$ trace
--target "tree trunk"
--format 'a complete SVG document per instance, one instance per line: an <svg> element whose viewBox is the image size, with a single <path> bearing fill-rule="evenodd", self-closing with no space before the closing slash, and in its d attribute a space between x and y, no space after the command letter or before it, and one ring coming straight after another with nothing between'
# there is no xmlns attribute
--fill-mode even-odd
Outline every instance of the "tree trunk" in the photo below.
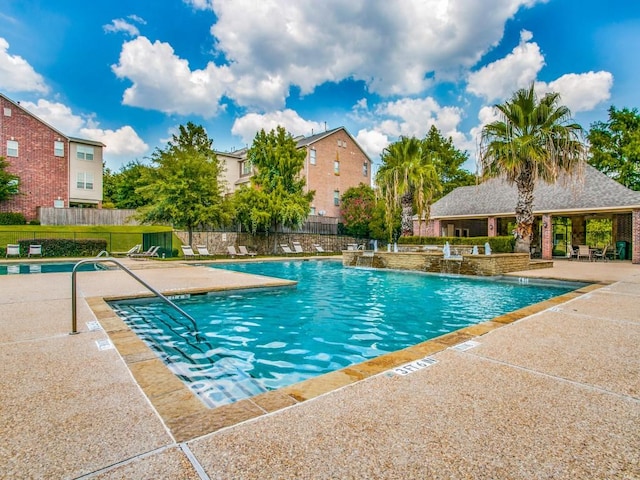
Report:
<svg viewBox="0 0 640 480"><path fill-rule="evenodd" d="M514 233L515 237L515 253L530 253L530 247L532 239L534 218L532 213L534 198L534 191L535 183L531 174L525 171L519 175L516 181L518 193L518 198L515 212L516 228Z"/></svg>
<svg viewBox="0 0 640 480"><path fill-rule="evenodd" d="M401 207L402 211L401 218L401 236L409 236L413 235L413 196L411 191L407 191L401 198Z"/></svg>

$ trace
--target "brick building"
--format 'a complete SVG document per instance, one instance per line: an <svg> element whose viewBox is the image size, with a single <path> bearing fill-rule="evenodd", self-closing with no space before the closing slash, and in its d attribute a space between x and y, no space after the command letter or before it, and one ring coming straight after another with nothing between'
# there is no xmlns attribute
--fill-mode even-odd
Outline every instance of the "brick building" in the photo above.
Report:
<svg viewBox="0 0 640 480"><path fill-rule="evenodd" d="M302 174L305 178L307 191L314 190L315 196L311 206L310 215L316 215L340 218L340 197L348 188L357 186L362 183L371 186L371 161L367 155L343 126L307 137L296 138L298 148L306 150L306 159ZM233 192L240 185L248 183L253 172L247 160L247 148L229 153L217 152L218 158L222 160L226 166L225 176L229 193Z"/></svg>
<svg viewBox="0 0 640 480"><path fill-rule="evenodd" d="M20 194L0 204L0 211L22 213L27 220L37 219L39 207L100 207L102 201L103 143L71 137L60 132L0 93L0 157L4 157L8 164L7 171L19 177L19 190Z"/></svg>

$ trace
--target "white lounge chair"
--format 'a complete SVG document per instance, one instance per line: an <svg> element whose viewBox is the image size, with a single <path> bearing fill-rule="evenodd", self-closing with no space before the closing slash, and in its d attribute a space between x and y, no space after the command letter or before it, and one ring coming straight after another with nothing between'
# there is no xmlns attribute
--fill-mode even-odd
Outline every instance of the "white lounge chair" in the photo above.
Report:
<svg viewBox="0 0 640 480"><path fill-rule="evenodd" d="M139 253L136 253L129 255L132 258L149 258L158 257L158 251L160 248L160 246L151 246L147 251Z"/></svg>
<svg viewBox="0 0 640 480"><path fill-rule="evenodd" d="M321 245L317 244L313 244L313 246L315 249L317 253L325 253L325 251L323 247Z"/></svg>
<svg viewBox="0 0 640 480"><path fill-rule="evenodd" d="M249 256L254 257L252 256L256 256L256 254L257 253L248 251L247 247L243 245L239 245L239 249L240 255Z"/></svg>
<svg viewBox="0 0 640 480"><path fill-rule="evenodd" d="M300 243L298 242L292 242L293 247L294 249L294 253L299 254L303 254L304 252L304 251Z"/></svg>
<svg viewBox="0 0 640 480"><path fill-rule="evenodd" d="M182 245L181 247L185 260L194 259L198 258L198 255L195 253L190 245Z"/></svg>
<svg viewBox="0 0 640 480"><path fill-rule="evenodd" d="M285 244L281 244L280 246L285 254L294 254L293 250L288 246L290 245Z"/></svg>
<svg viewBox="0 0 640 480"><path fill-rule="evenodd" d="M242 255L238 253L233 245L228 245L230 246L227 246L228 253L232 258L236 256L240 256Z"/></svg>
<svg viewBox="0 0 640 480"><path fill-rule="evenodd" d="M42 246L40 245L31 245L29 246L28 257L30 257L33 255L37 255L42 256Z"/></svg>
<svg viewBox="0 0 640 480"><path fill-rule="evenodd" d="M202 257L203 256L212 256L212 254L208 251L208 247L205 245L196 245L196 254L197 254Z"/></svg>
<svg viewBox="0 0 640 480"><path fill-rule="evenodd" d="M12 256L16 256L20 257L20 245L18 244L8 244L6 250L6 257Z"/></svg>
<svg viewBox="0 0 640 480"><path fill-rule="evenodd" d="M125 252L112 252L113 257L114 256L130 256L132 255L140 252L142 248L142 244L138 244L136 245L135 245L127 251Z"/></svg>

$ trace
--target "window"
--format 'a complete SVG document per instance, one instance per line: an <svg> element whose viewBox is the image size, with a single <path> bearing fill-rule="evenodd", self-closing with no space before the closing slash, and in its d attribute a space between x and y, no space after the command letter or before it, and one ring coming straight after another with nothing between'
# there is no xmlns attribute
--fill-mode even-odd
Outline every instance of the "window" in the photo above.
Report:
<svg viewBox="0 0 640 480"><path fill-rule="evenodd" d="M316 215L316 207L311 207L310 211L310 215Z"/></svg>
<svg viewBox="0 0 640 480"><path fill-rule="evenodd" d="M4 116L10 117L12 114L12 110L10 108L6 108L5 106L4 111Z"/></svg>
<svg viewBox="0 0 640 480"><path fill-rule="evenodd" d="M315 165L316 163L316 150L314 149L310 149L310 164Z"/></svg>
<svg viewBox="0 0 640 480"><path fill-rule="evenodd" d="M54 155L58 157L64 157L64 142L60 141L54 141Z"/></svg>
<svg viewBox="0 0 640 480"><path fill-rule="evenodd" d="M335 190L334 193L333 197L334 199L334 204L335 206L339 206L340 204L340 195L338 190Z"/></svg>
<svg viewBox="0 0 640 480"><path fill-rule="evenodd" d="M7 143L7 156L16 157L18 157L19 148L18 142L13 140L8 140Z"/></svg>
<svg viewBox="0 0 640 480"><path fill-rule="evenodd" d="M93 190L93 173L89 172L78 172L77 177L77 189Z"/></svg>
<svg viewBox="0 0 640 480"><path fill-rule="evenodd" d="M334 174L339 175L340 171L340 164L339 160L335 160L337 161L334 161Z"/></svg>
<svg viewBox="0 0 640 480"><path fill-rule="evenodd" d="M365 162L363 164L363 176L367 177L368 175L368 164L369 163Z"/></svg>
<svg viewBox="0 0 640 480"><path fill-rule="evenodd" d="M247 160L242 162L241 167L241 175L244 176L249 175L253 172L252 171L251 167L252 165L250 161Z"/></svg>
<svg viewBox="0 0 640 480"><path fill-rule="evenodd" d="M94 148L91 146L78 145L77 150L77 159L86 160L90 161L94 159Z"/></svg>

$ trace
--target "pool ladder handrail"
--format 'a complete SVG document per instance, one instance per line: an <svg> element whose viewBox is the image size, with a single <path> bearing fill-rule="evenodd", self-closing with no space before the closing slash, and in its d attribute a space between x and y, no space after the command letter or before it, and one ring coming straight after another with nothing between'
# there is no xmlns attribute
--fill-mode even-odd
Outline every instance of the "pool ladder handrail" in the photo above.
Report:
<svg viewBox="0 0 640 480"><path fill-rule="evenodd" d="M133 278L159 298L195 324L196 320L192 317L168 298L136 275L128 268L126 266L116 259L111 257L101 258L96 257L91 259L84 259L77 262L74 266L72 272L72 330L69 335L73 335L79 333L77 330L77 306L76 289L77 283L76 278L77 268L81 265L88 263L113 263Z"/></svg>

